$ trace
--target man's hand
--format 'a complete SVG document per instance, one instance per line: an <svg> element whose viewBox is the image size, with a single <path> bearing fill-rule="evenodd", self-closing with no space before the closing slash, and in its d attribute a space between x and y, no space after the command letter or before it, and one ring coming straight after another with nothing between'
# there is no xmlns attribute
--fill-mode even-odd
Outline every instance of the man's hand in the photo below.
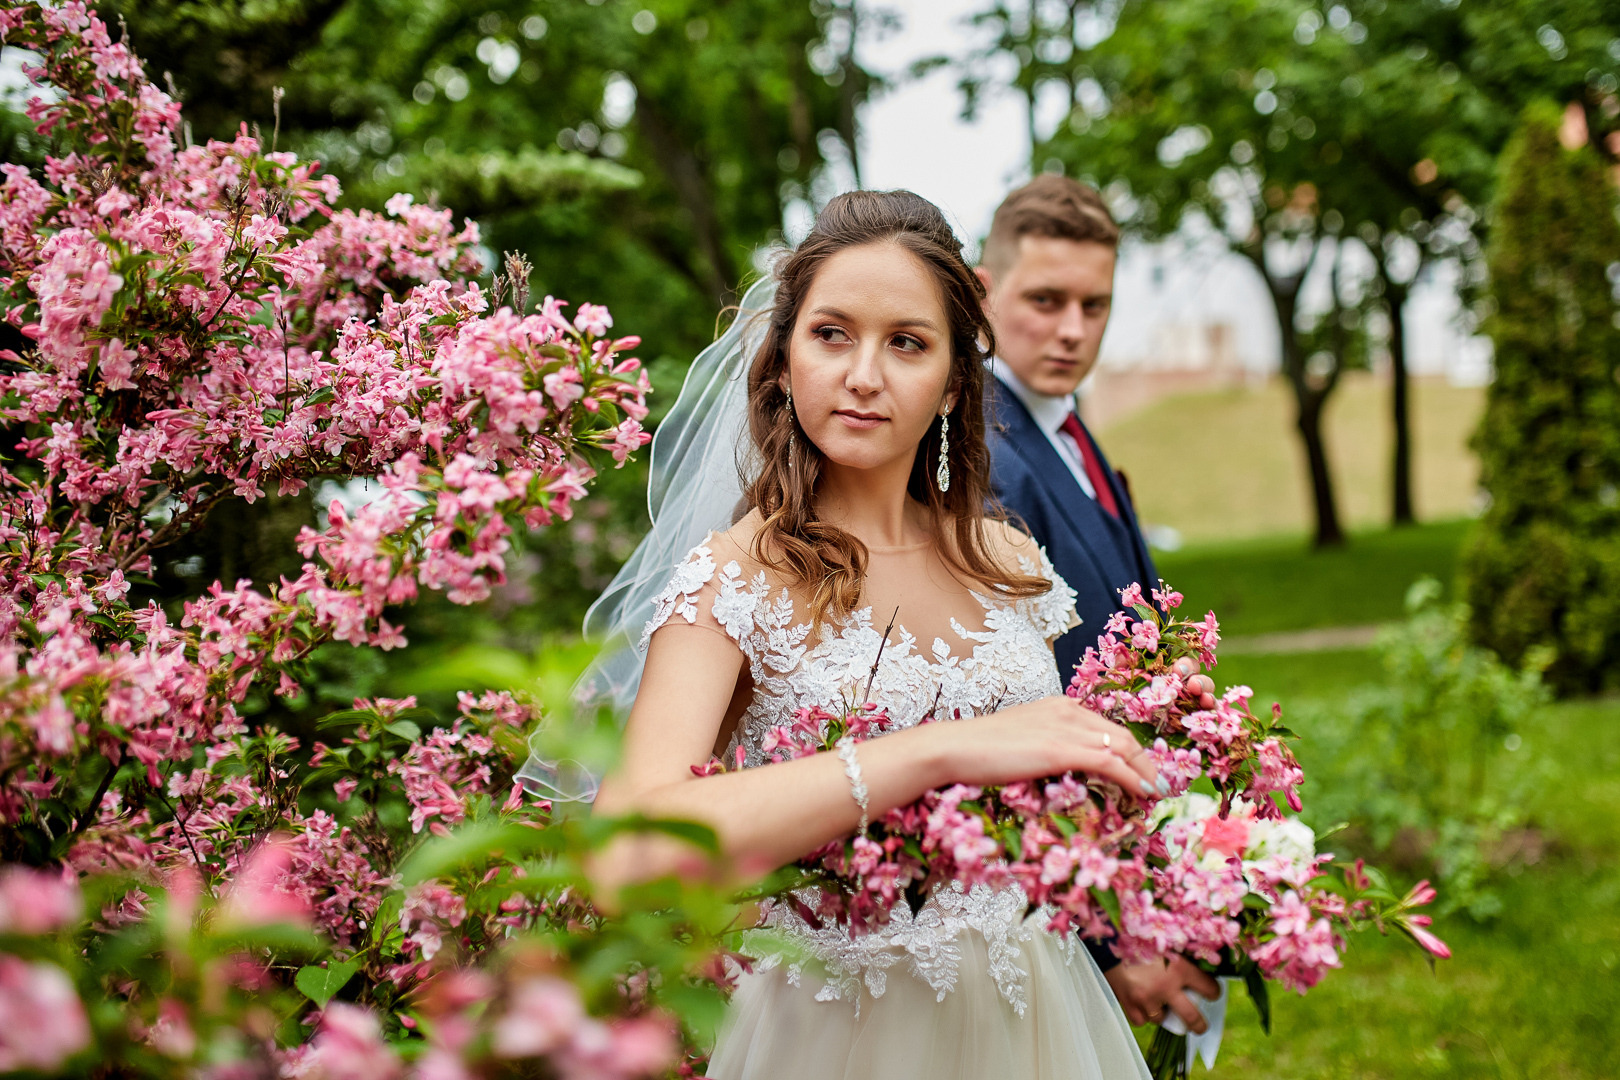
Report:
<svg viewBox="0 0 1620 1080"><path fill-rule="evenodd" d="M1214 680L1209 676L1199 673L1197 664L1191 658L1183 657L1175 662L1172 669L1182 678L1189 689L1197 698L1200 709L1213 709L1216 704Z"/></svg>
<svg viewBox="0 0 1620 1080"><path fill-rule="evenodd" d="M1207 1023L1196 1005L1187 996L1184 990L1191 989L1212 1000L1220 995L1219 982L1183 957L1177 956L1168 961L1136 965L1119 964L1107 971L1105 977L1132 1025L1161 1022L1173 1010L1193 1033L1202 1034L1207 1028Z"/></svg>

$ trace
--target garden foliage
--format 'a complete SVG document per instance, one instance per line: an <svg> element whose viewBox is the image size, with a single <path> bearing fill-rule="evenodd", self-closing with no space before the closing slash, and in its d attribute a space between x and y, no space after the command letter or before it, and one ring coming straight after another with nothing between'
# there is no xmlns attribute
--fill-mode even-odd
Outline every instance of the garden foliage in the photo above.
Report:
<svg viewBox="0 0 1620 1080"><path fill-rule="evenodd" d="M1414 584L1408 595L1409 620L1383 631L1378 646L1388 678L1355 693L1341 706L1322 709L1311 720L1310 758L1328 782L1312 793L1309 817L1319 831L1347 821L1366 832L1364 843L1376 851L1397 853L1440 882L1444 911L1464 908L1479 917L1494 915L1501 908L1491 880L1540 846L1525 811L1529 789L1539 776L1526 741L1536 739L1534 719L1548 697L1539 670L1548 658L1545 650L1532 653L1523 669L1513 669L1468 640L1468 608L1440 602L1440 585L1431 577Z"/></svg>
<svg viewBox="0 0 1620 1080"><path fill-rule="evenodd" d="M10 5L0 11L0 42L36 53L28 117L56 149L39 176L16 164L0 167L0 307L27 347L0 353L0 857L0 1068L78 1075L247 1077L547 1075L627 1078L666 1070L677 1055L675 1013L712 1021L718 997L691 982L734 909L694 886L650 885L617 899L631 917L604 922L590 905L582 860L632 822L554 820L510 785L539 708L508 693L462 694L455 716L437 716L408 699L373 698L324 719L311 745L249 717L251 696L301 699L312 654L331 642L380 651L405 646L398 610L429 591L472 605L505 580L513 530L567 520L602 460L623 461L644 443L646 379L604 307L582 303L571 320L551 296L530 311L520 274L506 278L510 307L475 283L477 228L400 196L382 214L336 209L337 182L249 135L190 146L177 105L81 3ZM266 587L219 581L171 608L130 599L164 548L200 528L220 506L353 477L373 478L369 503L329 505L323 523L298 535L301 571Z"/></svg>
<svg viewBox="0 0 1620 1080"><path fill-rule="evenodd" d="M1475 442L1490 503L1462 558L1475 639L1518 665L1539 642L1553 646L1549 681L1565 692L1614 685L1620 653L1620 328L1614 284L1620 257L1616 188L1600 157L1587 146L1567 150L1560 143L1560 113L1546 104L1527 110L1521 130L1504 155L1488 259L1494 310L1485 326L1495 346L1495 376Z"/></svg>

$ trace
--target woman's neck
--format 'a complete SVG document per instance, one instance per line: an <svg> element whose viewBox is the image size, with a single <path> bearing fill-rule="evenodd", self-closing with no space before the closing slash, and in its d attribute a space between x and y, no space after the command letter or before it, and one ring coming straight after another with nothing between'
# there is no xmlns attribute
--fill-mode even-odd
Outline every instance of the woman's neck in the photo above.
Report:
<svg viewBox="0 0 1620 1080"><path fill-rule="evenodd" d="M908 458L878 469L852 469L824 460L816 497L816 513L819 518L848 532L870 547L902 547L926 541L931 531L926 509L908 496L907 489L912 463Z"/></svg>

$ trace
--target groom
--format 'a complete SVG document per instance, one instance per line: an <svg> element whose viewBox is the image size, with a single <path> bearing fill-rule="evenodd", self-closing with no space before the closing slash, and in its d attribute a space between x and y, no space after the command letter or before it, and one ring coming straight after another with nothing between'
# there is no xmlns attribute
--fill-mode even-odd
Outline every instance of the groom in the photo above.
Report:
<svg viewBox="0 0 1620 1080"><path fill-rule="evenodd" d="M1112 469L1078 415L1075 391L1094 366L1110 312L1119 229L1096 191L1065 177L1043 174L1009 195L996 211L977 273L986 286L997 351L986 393L986 417L994 494L1046 549L1057 571L1075 589L1081 625L1056 641L1058 669L1067 683L1086 646L1094 644L1107 618L1119 608L1119 591L1134 581L1151 588L1159 582L1122 474ZM1167 964L1122 965L1106 946L1087 944L1132 1024L1160 1021L1172 1010L1198 1033L1206 1022L1184 992L1189 987L1211 999L1220 992L1216 981L1179 956Z"/></svg>

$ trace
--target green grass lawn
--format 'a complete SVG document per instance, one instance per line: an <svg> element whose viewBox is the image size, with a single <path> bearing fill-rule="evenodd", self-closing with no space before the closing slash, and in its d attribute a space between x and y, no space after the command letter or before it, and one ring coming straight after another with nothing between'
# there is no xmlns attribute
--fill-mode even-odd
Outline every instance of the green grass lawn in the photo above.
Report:
<svg viewBox="0 0 1620 1080"><path fill-rule="evenodd" d="M1345 547L1314 552L1299 538L1287 537L1203 545L1154 556L1160 576L1187 596L1187 611L1199 614L1214 609L1226 635L1250 635L1319 627L1361 625L1401 619L1407 588L1419 577L1431 574L1451 590L1456 574L1457 551L1472 522L1460 520L1393 530L1353 534Z"/></svg>
<svg viewBox="0 0 1620 1080"><path fill-rule="evenodd" d="M1274 1031L1266 1037L1244 995L1236 1001L1214 1078L1267 1078L1502 1077L1614 1078L1620 1075L1620 811L1620 700L1563 703L1547 708L1541 732L1526 739L1522 752L1535 753L1554 766L1533 807L1533 817L1553 840L1548 856L1499 885L1506 911L1483 925L1459 913L1434 927L1455 951L1431 972L1416 951L1401 941L1366 934L1352 943L1341 969L1304 998L1274 994Z"/></svg>
<svg viewBox="0 0 1620 1080"><path fill-rule="evenodd" d="M1128 412L1108 409L1105 390L1081 407L1111 462L1129 475L1136 507L1144 521L1176 528L1189 543L1307 532L1314 516L1296 424L1294 397L1284 381L1275 377L1256 387L1240 386L1176 394ZM1350 528L1374 528L1389 520L1391 474L1390 386L1386 380L1364 372L1348 372L1325 409L1324 435L1341 520ZM1421 377L1412 382L1413 487L1417 513L1426 520L1459 517L1472 511L1478 485L1478 463L1468 444L1484 405L1483 388L1450 386L1443 380ZM1094 377L1109 382L1119 374L1100 372Z"/></svg>
<svg viewBox="0 0 1620 1080"><path fill-rule="evenodd" d="M1554 703L1524 735L1520 750L1545 768L1527 808L1532 823L1548 841L1545 855L1496 884L1505 911L1486 923L1458 912L1435 926L1455 955L1431 969L1408 943L1370 933L1352 941L1343 966L1306 997L1274 993L1274 1030L1268 1038L1241 990L1229 1014L1228 1034L1212 1077L1236 1080L1375 1078L1620 1078L1620 698ZM1357 536L1345 550L1311 554L1296 540L1267 540L1204 547L1161 557L1161 574L1186 593L1191 610L1215 609L1229 634L1260 634L1319 626L1385 622L1400 619L1405 588L1420 574L1431 573L1450 586L1465 523ZM1307 654L1230 656L1214 672L1220 685L1249 684L1261 708L1279 700L1299 731L1308 784L1331 782L1332 763L1311 758L1311 727L1330 721L1332 703L1386 674L1374 651L1351 649Z"/></svg>

